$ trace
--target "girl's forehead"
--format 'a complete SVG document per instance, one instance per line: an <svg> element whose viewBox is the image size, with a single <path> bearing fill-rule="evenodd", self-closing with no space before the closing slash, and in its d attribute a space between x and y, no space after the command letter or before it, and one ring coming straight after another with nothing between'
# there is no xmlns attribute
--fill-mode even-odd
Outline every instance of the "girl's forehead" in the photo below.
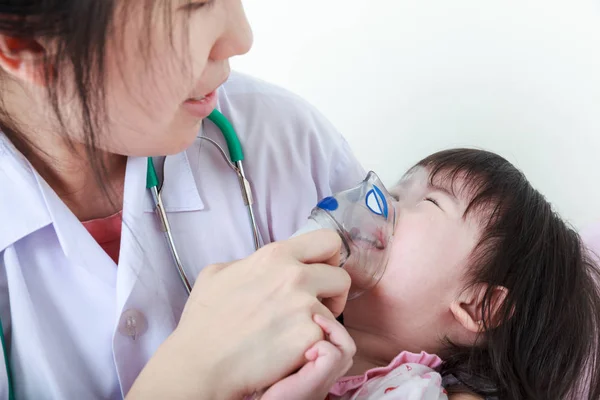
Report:
<svg viewBox="0 0 600 400"><path fill-rule="evenodd" d="M400 180L399 184L406 182L428 181L430 177L430 170L423 166L415 166L407 171Z"/></svg>
<svg viewBox="0 0 600 400"><path fill-rule="evenodd" d="M424 167L418 166L407 171L398 183L394 185L390 192L397 197L401 197L405 193L420 191L424 190L429 182L429 178L430 172Z"/></svg>
<svg viewBox="0 0 600 400"><path fill-rule="evenodd" d="M473 223L480 225L485 221L488 214L485 210L492 208L491 203L485 201L477 204L475 208L471 208L473 201L478 195L481 189L479 179L474 178L473 176L467 177L467 173L454 173L453 169L443 170L437 170L433 176L431 169L423 166L417 166L408 171L398 183L389 191L399 202L399 204L406 206L416 205L431 193L435 192L447 197L458 204L463 214L462 216L465 222Z"/></svg>
<svg viewBox="0 0 600 400"><path fill-rule="evenodd" d="M430 169L422 166L417 166L408 171L391 191L393 194L412 193L422 194L431 191L438 191L445 192L454 197L466 197L463 189L464 181L460 176L453 177L446 173L440 171L433 176Z"/></svg>
<svg viewBox="0 0 600 400"><path fill-rule="evenodd" d="M461 172L455 173L452 169L444 170L445 169L437 170L433 176L431 168L419 165L409 170L395 187L399 190L414 189L420 189L424 190L431 189L435 189L449 193L457 198L468 201L477 195L478 188L477 179L467 179L467 172Z"/></svg>

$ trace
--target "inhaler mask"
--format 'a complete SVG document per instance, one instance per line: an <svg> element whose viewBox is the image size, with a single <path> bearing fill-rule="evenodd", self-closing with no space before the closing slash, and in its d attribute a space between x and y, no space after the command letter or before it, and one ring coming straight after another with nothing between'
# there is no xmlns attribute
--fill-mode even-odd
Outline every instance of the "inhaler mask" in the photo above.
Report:
<svg viewBox="0 0 600 400"><path fill-rule="evenodd" d="M348 272L352 280L352 284L348 298L353 299L376 285L381 278L387 265L396 223L396 200L386 189L376 174L371 171L361 183L353 188L336 194L321 200L313 210L306 225L292 236L294 236L320 229L330 229L336 231L342 239L341 258L340 266Z"/></svg>

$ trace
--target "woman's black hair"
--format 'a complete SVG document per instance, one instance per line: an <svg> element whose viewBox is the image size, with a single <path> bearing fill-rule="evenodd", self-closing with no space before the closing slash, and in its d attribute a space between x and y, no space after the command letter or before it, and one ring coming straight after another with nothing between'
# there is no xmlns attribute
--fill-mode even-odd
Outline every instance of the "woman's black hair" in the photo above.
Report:
<svg viewBox="0 0 600 400"><path fill-rule="evenodd" d="M478 394L486 398L517 400L600 399L600 354L598 346L600 319L600 282L598 269L591 259L576 231L568 226L553 210L548 201L529 183L524 174L502 157L486 151L467 149L455 149L435 153L417 164L429 169L431 181L448 183L470 194L470 202L465 214L474 213L483 221L483 234L473 253L468 272L471 285L488 284L481 312L485 330L475 346L448 345L441 371L447 382L455 382L448 389L450 393L463 391ZM506 296L496 315L491 315L494 287L508 288Z"/></svg>
<svg viewBox="0 0 600 400"><path fill-rule="evenodd" d="M106 56L108 44L113 40L118 43L125 38L116 33L130 21L128 13L143 13L145 32L141 32L137 57L148 57L152 49L150 33L158 17L167 26L172 36L171 11L171 0L0 0L0 33L10 38L35 41L49 45L39 62L43 63L48 97L59 125L59 129L68 144L73 145L68 139L66 117L61 108L61 100L74 101L80 113L82 125L79 129L83 134L86 156L96 175L98 186L107 191L102 182L107 170L103 159L99 156L98 145L102 139L107 120L105 105L106 91ZM6 109L5 98L10 95L2 84L11 78L0 75L0 105L0 129L17 148L26 155L33 149L39 152L45 152L22 134L24 129ZM182 64L182 74L186 67Z"/></svg>

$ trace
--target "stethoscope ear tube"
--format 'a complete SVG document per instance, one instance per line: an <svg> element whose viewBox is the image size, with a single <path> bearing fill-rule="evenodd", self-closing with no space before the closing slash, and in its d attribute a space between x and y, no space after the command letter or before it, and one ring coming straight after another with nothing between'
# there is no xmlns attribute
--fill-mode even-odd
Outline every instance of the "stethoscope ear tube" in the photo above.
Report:
<svg viewBox="0 0 600 400"><path fill-rule="evenodd" d="M230 157L229 161L224 151L214 140L202 136L199 138L205 140L216 146L227 163L235 172L238 178L240 189L244 204L247 208L250 222L253 239L253 244L257 251L262 245L255 215L253 209L253 195L250 183L246 177L242 161L244 157L241 144L237 135L232 125L225 116L215 109L207 118L220 129L227 144ZM152 158L148 156L146 187L150 190L155 209L161 224L161 228L164 233L171 255L176 266L182 282L188 294L191 292L192 287L186 275L173 238L167 215L162 202L160 184L153 162Z"/></svg>
<svg viewBox="0 0 600 400"><path fill-rule="evenodd" d="M157 214L161 223L162 230L164 233L173 261L176 266L179 276L189 296L192 289L191 285L188 279L182 264L173 239L169 223L162 201L160 194L156 186L155 186L150 189L152 194L153 200Z"/></svg>

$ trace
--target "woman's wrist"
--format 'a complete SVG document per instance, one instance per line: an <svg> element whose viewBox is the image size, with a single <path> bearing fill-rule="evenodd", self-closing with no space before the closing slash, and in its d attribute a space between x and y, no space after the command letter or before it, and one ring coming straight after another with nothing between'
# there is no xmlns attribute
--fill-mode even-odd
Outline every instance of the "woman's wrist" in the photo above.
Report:
<svg viewBox="0 0 600 400"><path fill-rule="evenodd" d="M126 400L140 400L173 398L180 399L203 399L228 400L236 397L235 378L227 382L225 368L221 367L217 357L211 354L200 350L206 350L210 351L210 347L203 343L201 338L192 341L182 336L186 334L176 330L160 347L141 372L127 396ZM192 349L190 343L197 343L202 345Z"/></svg>

